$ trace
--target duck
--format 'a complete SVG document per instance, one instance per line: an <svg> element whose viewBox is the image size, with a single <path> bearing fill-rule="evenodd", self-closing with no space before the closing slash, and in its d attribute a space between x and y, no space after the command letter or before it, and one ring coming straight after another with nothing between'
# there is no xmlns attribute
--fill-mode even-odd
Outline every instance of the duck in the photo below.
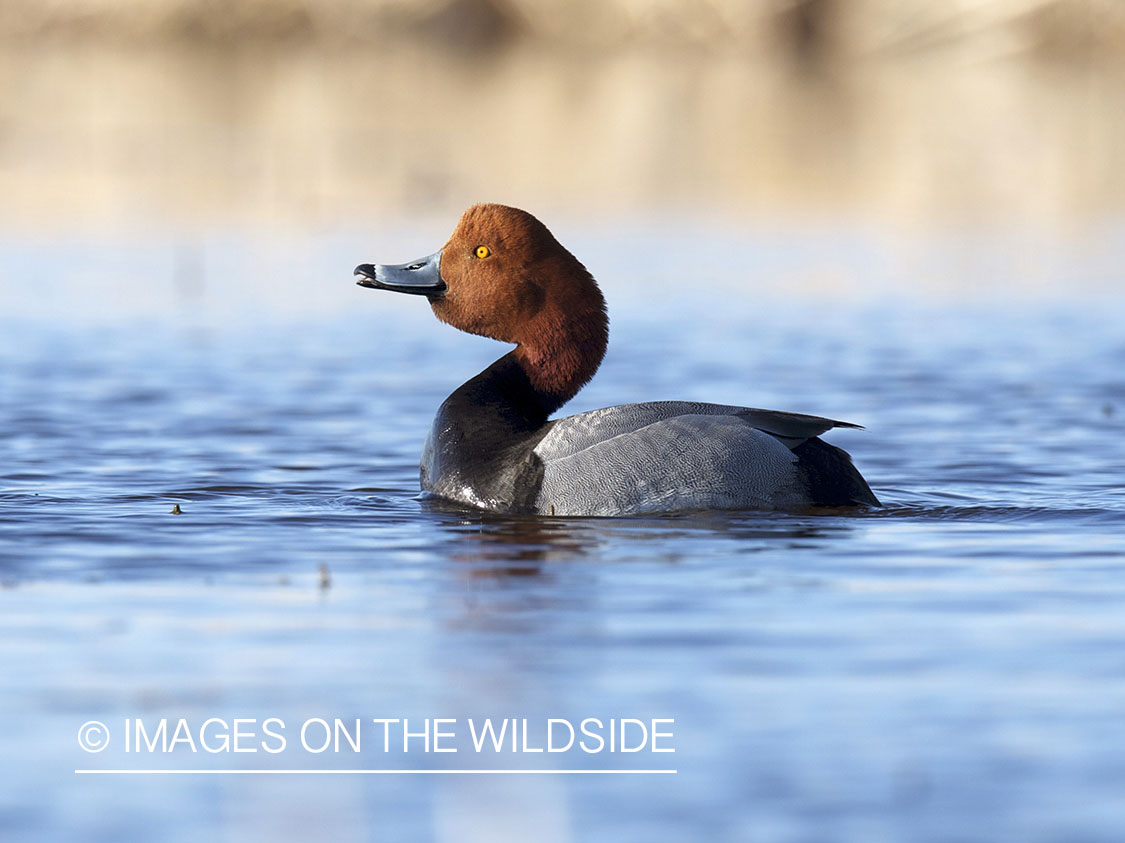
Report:
<svg viewBox="0 0 1125 843"><path fill-rule="evenodd" d="M608 347L609 323L605 300L592 274L533 214L500 204L478 204L466 209L444 247L429 256L403 264L361 264L353 270L360 287L425 297L438 320L465 332L494 339L515 347L451 393L439 407L424 443L420 464L420 484L425 495L492 513L543 516L634 516L714 510L798 511L819 507L876 507L881 504L846 452L819 437L833 428L861 428L855 424L811 415L720 404L669 400L624 404L551 419L596 373Z"/></svg>

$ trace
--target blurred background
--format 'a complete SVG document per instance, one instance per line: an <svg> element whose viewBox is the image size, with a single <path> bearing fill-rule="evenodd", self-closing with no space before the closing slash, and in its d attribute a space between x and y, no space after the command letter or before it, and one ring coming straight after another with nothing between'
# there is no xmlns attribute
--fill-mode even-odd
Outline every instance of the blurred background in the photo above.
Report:
<svg viewBox="0 0 1125 843"><path fill-rule="evenodd" d="M603 0L100 0L6 0L0 14L0 223L13 236L55 230L110 232L124 228L213 229L236 224L314 232L421 214L447 219L473 201L500 201L577 217L686 211L743 219L806 215L928 227L982 225L1073 231L1121 213L1125 192L1125 5L1110 0Z"/></svg>

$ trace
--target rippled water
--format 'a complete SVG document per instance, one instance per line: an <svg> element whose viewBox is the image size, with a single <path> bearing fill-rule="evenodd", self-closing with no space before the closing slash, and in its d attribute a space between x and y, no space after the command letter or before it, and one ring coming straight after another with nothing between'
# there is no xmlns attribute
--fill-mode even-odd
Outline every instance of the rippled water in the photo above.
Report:
<svg viewBox="0 0 1125 843"><path fill-rule="evenodd" d="M868 426L827 437L850 451L886 507L858 514L729 513L645 519L509 519L458 510L417 499L417 457L432 413L445 394L504 350L434 323L421 301L350 288L349 267L379 255L339 243L288 246L296 280L275 279L289 304L272 307L267 281L234 280L260 253L253 242L208 244L205 292L154 293L145 286L161 248L95 251L81 269L51 259L51 245L2 249L9 302L33 281L47 301L7 316L0 345L0 607L3 771L0 824L4 839L175 840L264 838L550 840L1113 840L1125 825L1125 310L1121 295L1093 285L1071 295L1018 296L1018 278L993 297L786 292L776 254L750 242L723 257L777 282L767 296L726 277L717 262L689 284L658 248L621 256L590 235L583 257L604 280L614 325L606 366L568 411L636 400L694 398L830 415ZM383 754L212 754L128 755L121 746L123 719L273 718L295 725L308 718L675 718L674 754ZM75 768L272 768L675 768L669 775L91 776ZM846 240L795 240L862 273L888 272ZM82 753L74 736L86 720L105 721L115 739L105 754ZM108 307L112 280L128 292Z"/></svg>

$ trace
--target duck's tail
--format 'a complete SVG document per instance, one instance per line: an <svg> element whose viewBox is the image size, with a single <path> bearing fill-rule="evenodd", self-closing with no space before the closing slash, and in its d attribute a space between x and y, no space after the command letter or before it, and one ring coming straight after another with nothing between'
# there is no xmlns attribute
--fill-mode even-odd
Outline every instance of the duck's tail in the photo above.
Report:
<svg viewBox="0 0 1125 843"><path fill-rule="evenodd" d="M849 454L842 449L827 443L817 437L812 437L792 450L798 458L798 468L814 506L847 506L858 505L881 506L880 502L853 463Z"/></svg>

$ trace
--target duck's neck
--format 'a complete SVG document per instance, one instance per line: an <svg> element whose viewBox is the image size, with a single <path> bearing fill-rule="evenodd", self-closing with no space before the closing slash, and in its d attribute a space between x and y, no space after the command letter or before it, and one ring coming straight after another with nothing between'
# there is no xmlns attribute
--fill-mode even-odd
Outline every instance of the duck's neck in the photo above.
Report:
<svg viewBox="0 0 1125 843"><path fill-rule="evenodd" d="M543 310L531 324L511 355L525 375L536 397L536 403L544 407L547 415L556 411L574 396L595 374L605 354L608 338L608 323L603 300L594 287L594 296L587 293L585 300L573 307L562 305Z"/></svg>
<svg viewBox="0 0 1125 843"><path fill-rule="evenodd" d="M517 356L517 351L512 351L502 357L460 387L443 404L443 413L452 413L458 418L476 420L469 426L475 429L484 427L502 429L510 433L533 430L544 424L548 418L562 403L549 394L544 393L535 387Z"/></svg>
<svg viewBox="0 0 1125 843"><path fill-rule="evenodd" d="M603 313L586 331L586 337L553 337L553 342L522 343L455 391L446 402L447 407L467 417L483 414L503 420L503 426L510 429L534 430L544 424L550 416L576 394L596 371L605 353L606 339L605 317Z"/></svg>

